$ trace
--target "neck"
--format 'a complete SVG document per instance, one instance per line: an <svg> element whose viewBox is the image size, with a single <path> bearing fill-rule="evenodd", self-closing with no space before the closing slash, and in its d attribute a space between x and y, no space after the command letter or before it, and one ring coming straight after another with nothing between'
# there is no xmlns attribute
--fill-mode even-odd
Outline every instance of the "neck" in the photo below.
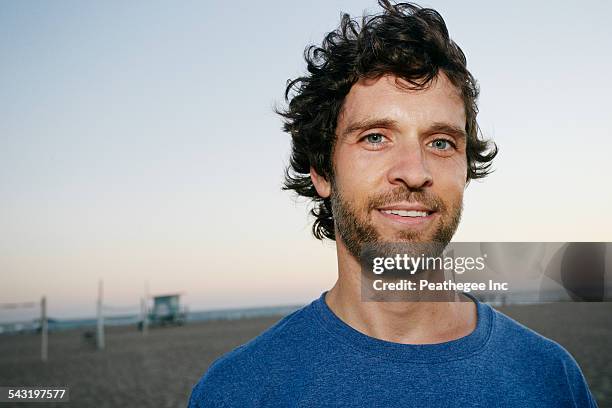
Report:
<svg viewBox="0 0 612 408"><path fill-rule="evenodd" d="M341 240L337 237L338 269L338 278L334 286L327 294L325 300L332 311L347 324L362 333L372 337L396 343L411 344L435 344L454 340L470 334L476 327L476 307L472 301L436 302L413 301L365 302L361 301L361 267L359 261L350 254Z"/></svg>

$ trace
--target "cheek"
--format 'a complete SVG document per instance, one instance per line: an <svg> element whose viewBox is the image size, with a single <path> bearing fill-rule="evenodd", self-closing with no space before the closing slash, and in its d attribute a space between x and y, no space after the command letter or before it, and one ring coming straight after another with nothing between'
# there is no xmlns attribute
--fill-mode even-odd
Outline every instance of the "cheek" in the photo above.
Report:
<svg viewBox="0 0 612 408"><path fill-rule="evenodd" d="M334 156L335 181L344 196L354 201L364 198L376 191L376 187L380 185L380 181L384 176L384 167L380 160L375 160L371 153L355 147L351 145L346 145L338 148Z"/></svg>
<svg viewBox="0 0 612 408"><path fill-rule="evenodd" d="M435 170L433 175L434 185L434 189L438 190L438 193L444 200L446 196L454 201L462 199L466 184L467 170L467 161L465 158L457 157L455 158L448 158L443 160L437 161L434 165Z"/></svg>

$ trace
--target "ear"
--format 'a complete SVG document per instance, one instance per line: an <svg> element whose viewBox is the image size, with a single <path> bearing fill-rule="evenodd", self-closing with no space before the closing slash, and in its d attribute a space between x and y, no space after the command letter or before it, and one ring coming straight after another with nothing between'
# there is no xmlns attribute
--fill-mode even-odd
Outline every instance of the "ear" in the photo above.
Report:
<svg viewBox="0 0 612 408"><path fill-rule="evenodd" d="M322 176L318 174L314 168L310 166L310 173L311 179L316 190L319 196L323 198L328 198L331 193L331 183Z"/></svg>

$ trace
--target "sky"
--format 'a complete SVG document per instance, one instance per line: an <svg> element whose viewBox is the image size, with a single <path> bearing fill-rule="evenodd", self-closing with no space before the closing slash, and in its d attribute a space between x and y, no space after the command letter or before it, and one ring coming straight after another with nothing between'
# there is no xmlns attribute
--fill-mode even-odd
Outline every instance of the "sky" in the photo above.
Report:
<svg viewBox="0 0 612 408"><path fill-rule="evenodd" d="M51 317L94 316L98 280L104 280L106 305L134 310L147 285L150 294L181 292L190 310L308 303L334 284L337 272L334 243L316 241L311 235L307 203L280 189L289 154L289 136L281 131L281 120L272 109L283 104L285 82L304 73L303 49L337 26L342 11L355 16L379 10L374 1L241 1L229 2L99 1L13 1L0 2L0 303L34 301L47 296ZM479 124L485 136L496 141L500 150L492 176L469 184L465 194L463 217L455 241L612 241L610 170L612 123L609 99L612 88L611 26L608 20L612 6L604 1L570 2L532 2L438 1L420 4L437 9L445 19L451 35L467 55L468 67L481 85ZM2 311L0 320L12 320L16 311Z"/></svg>

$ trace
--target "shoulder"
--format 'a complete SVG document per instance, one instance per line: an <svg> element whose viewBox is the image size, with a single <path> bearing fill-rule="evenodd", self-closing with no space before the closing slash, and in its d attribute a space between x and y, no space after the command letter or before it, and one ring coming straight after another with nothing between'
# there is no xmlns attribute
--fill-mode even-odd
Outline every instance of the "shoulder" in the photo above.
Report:
<svg viewBox="0 0 612 408"><path fill-rule="evenodd" d="M503 313L487 305L492 311L494 320L494 337L491 341L498 342L503 341L507 347L530 354L531 358L544 359L549 359L575 363L575 361L569 352L562 346L558 343L542 335L520 323Z"/></svg>
<svg viewBox="0 0 612 408"><path fill-rule="evenodd" d="M275 362L285 362L290 359L292 354L304 339L305 330L309 327L308 321L309 305L290 314L282 319L253 339L216 359L209 367L204 375L193 388L189 404L190 407L217 407L230 406L229 402L242 406L254 406L258 404L257 396L266 386L261 382L270 378L269 374ZM242 401L240 396L248 397L250 401Z"/></svg>
<svg viewBox="0 0 612 408"><path fill-rule="evenodd" d="M567 391L577 406L596 406L585 378L578 364L572 355L559 343L540 334L516 321L498 310L492 308L494 318L494 328L491 343L500 359L505 359L507 365L519 370L535 374L546 384L553 384Z"/></svg>

